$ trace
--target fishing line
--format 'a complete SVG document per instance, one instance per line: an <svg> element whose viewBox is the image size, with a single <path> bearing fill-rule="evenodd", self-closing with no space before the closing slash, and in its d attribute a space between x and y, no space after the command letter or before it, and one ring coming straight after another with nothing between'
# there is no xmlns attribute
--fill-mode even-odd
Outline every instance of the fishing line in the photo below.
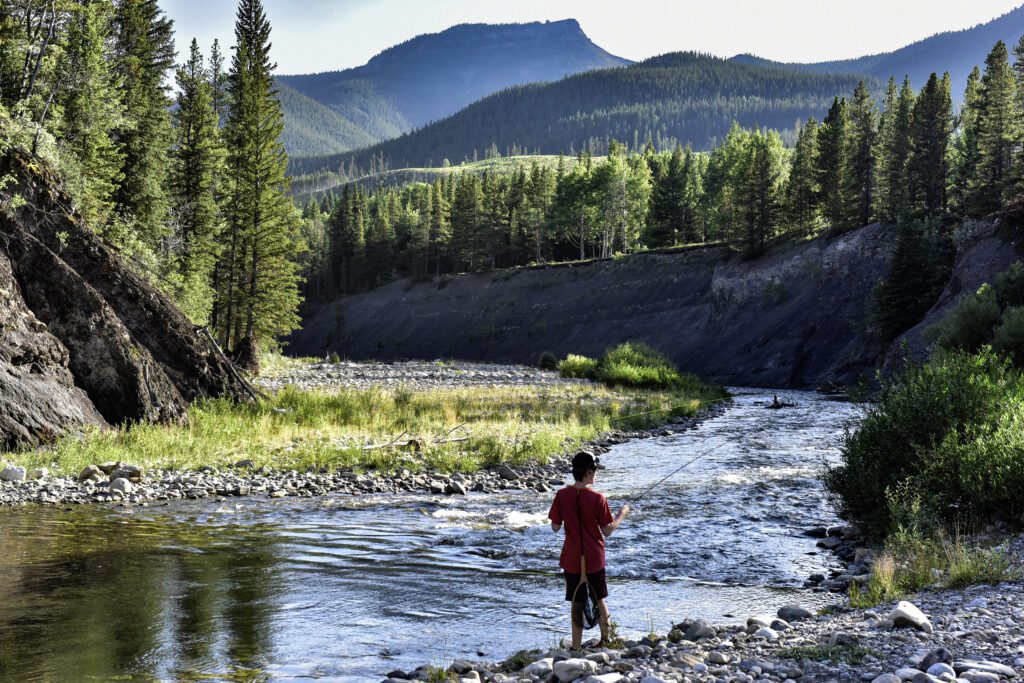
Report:
<svg viewBox="0 0 1024 683"><path fill-rule="evenodd" d="M640 494L630 499L629 503L634 505L660 485L679 472L705 457L730 442L726 439L712 447L708 448L667 475L654 484L649 487Z"/></svg>

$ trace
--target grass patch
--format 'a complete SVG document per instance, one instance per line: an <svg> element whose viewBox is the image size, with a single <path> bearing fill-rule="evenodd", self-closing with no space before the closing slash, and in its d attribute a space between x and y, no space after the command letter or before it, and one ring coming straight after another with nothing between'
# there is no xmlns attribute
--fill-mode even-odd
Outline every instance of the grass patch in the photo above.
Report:
<svg viewBox="0 0 1024 683"><path fill-rule="evenodd" d="M861 646L838 645L834 646L816 645L818 646L804 646L788 647L780 650L776 653L780 658L796 660L830 661L834 664L844 663L854 665L862 664L868 657L881 658L881 653L875 650Z"/></svg>
<svg viewBox="0 0 1024 683"><path fill-rule="evenodd" d="M598 384L547 388L473 387L419 391L403 387L338 390L334 392L306 392L289 387L258 403L235 404L226 400L207 400L192 405L185 425L136 424L117 431L91 431L83 438L64 437L49 448L5 456L25 467L48 466L56 474L76 474L87 465L119 460L151 468L187 470L209 465L222 467L243 459L277 470L310 470L349 467L359 470L435 469L446 472L468 472L502 463L545 462L615 428L653 427L673 415L691 415L720 390L703 387L697 392L614 391ZM411 439L416 446L366 449L366 445L404 444Z"/></svg>
<svg viewBox="0 0 1024 683"><path fill-rule="evenodd" d="M961 538L949 538L940 532L935 538L928 538L900 532L888 540L883 551L874 562L870 580L863 586L850 584L850 605L856 608L865 608L901 599L924 588L935 585L952 588L981 584L993 585L1021 578L1020 568L1016 566L1007 552L1000 548L973 545Z"/></svg>
<svg viewBox="0 0 1024 683"><path fill-rule="evenodd" d="M625 387L655 390L669 390L700 391L701 381L695 376L680 372L664 355L643 343L628 342L606 350L603 356L598 360L578 355L571 354L558 365L562 376L568 378L588 379L606 384L611 387Z"/></svg>

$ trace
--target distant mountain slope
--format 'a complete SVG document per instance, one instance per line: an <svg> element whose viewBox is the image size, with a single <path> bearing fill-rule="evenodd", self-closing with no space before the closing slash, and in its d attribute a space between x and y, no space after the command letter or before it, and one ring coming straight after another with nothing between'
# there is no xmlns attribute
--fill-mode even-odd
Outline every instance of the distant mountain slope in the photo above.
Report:
<svg viewBox="0 0 1024 683"><path fill-rule="evenodd" d="M278 82L329 108L374 141L390 138L450 115L482 97L511 86L553 80L592 69L626 65L631 62L612 55L591 42L574 19L554 22L504 25L469 24L456 26L439 33L419 36L380 53L363 66L347 70L308 75L278 76ZM297 156L307 155L310 147L331 142L323 137L332 124L323 114L306 105L285 106L287 125L312 134L298 133L288 152ZM344 124L337 120L340 141L334 145L351 150ZM340 150L323 148L321 154Z"/></svg>
<svg viewBox="0 0 1024 683"><path fill-rule="evenodd" d="M441 121L359 152L314 159L294 159L289 172L295 175L337 168L354 157L357 167L368 168L371 157L382 158L389 168L440 166L446 157L454 164L483 153L494 144L503 155L515 146L534 154L571 153L594 145L600 150L612 138L631 143L649 138L668 144L675 140L706 150L725 134L734 121L746 126L762 125L787 130L810 115L823 117L834 96L851 93L860 77L848 74L817 74L789 69L750 65L694 53L671 53L626 67L591 71L555 82L513 87L490 96Z"/></svg>
<svg viewBox="0 0 1024 683"><path fill-rule="evenodd" d="M290 155L301 156L340 152L373 144L379 139L338 112L310 98L282 83L277 82L278 94L285 116L286 125L281 139Z"/></svg>
<svg viewBox="0 0 1024 683"><path fill-rule="evenodd" d="M961 97L968 75L974 66L982 66L987 55L996 41L1003 40L1011 50L1024 32L1024 5L994 20L968 29L938 34L895 51L853 59L806 64L790 64L775 62L750 55L738 55L732 59L741 63L797 69L820 73L865 73L886 81L891 75L900 80L907 74L916 88L922 87L933 71L940 73L948 70L952 76L955 97Z"/></svg>

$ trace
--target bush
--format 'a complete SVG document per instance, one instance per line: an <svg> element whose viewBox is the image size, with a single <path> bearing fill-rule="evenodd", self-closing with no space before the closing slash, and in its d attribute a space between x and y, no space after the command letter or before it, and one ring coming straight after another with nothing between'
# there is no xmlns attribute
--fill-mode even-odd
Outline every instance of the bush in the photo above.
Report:
<svg viewBox="0 0 1024 683"><path fill-rule="evenodd" d="M941 349L975 351L992 340L993 329L999 324L1001 313L994 288L985 285L973 296L966 299L945 318L942 322L928 330L928 335Z"/></svg>
<svg viewBox="0 0 1024 683"><path fill-rule="evenodd" d="M606 351L598 366L597 375L599 380L610 386L626 386L650 389L669 389L681 387L686 381L676 367L661 354L645 344L634 342L627 342Z"/></svg>
<svg viewBox="0 0 1024 683"><path fill-rule="evenodd" d="M1024 366L1024 307L1014 306L1008 308L1003 312L1001 324L995 328L993 339L993 348L999 353L1007 357L1019 367Z"/></svg>
<svg viewBox="0 0 1024 683"><path fill-rule="evenodd" d="M884 383L877 401L870 407L860 427L844 436L841 465L826 471L825 483L842 515L858 523L866 534L878 540L907 525L929 526L931 519L937 526L988 519L998 514L1017 518L1024 509L1024 434L1024 382L1010 365L987 348L976 354L957 352L937 356L920 368L908 368L903 375Z"/></svg>
<svg viewBox="0 0 1024 683"><path fill-rule="evenodd" d="M538 368L542 370L553 371L557 371L559 368L559 362L556 356L552 353L546 351L541 354L538 361Z"/></svg>
<svg viewBox="0 0 1024 683"><path fill-rule="evenodd" d="M558 364L558 369L562 377L576 379L596 379L596 373L598 365L598 361L589 357L573 354L569 354L566 358Z"/></svg>

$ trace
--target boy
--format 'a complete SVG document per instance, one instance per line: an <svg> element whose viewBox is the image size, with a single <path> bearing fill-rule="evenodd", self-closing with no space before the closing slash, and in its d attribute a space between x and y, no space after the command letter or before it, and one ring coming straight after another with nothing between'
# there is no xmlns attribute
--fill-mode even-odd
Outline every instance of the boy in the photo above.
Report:
<svg viewBox="0 0 1024 683"><path fill-rule="evenodd" d="M601 645L607 640L609 612L604 601L608 594L605 572L605 548L604 539L614 532L629 513L629 505L624 505L614 520L605 496L592 488L595 482L598 462L590 452L583 451L576 454L572 462L572 467L575 483L558 491L549 512L552 530L557 534L565 526L565 538L559 564L564 571L566 586L566 600L571 602L572 634L572 650L581 650L583 630L583 605L586 587L577 588L581 582L581 554L585 558L587 582L594 591L600 615Z"/></svg>

